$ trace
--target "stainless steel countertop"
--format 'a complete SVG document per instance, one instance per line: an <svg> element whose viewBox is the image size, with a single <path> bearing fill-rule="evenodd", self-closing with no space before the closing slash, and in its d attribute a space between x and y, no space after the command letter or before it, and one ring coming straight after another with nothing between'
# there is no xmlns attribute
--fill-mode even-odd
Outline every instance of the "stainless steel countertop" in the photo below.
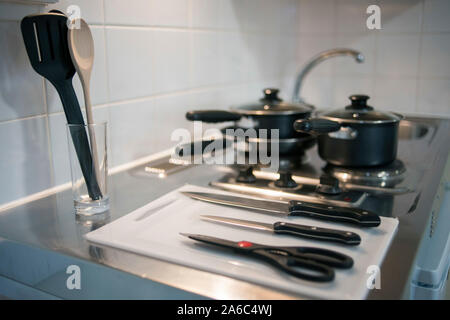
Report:
<svg viewBox="0 0 450 320"><path fill-rule="evenodd" d="M111 208L107 219L94 222L77 221L73 212L71 189L4 211L0 213L0 238L21 245L71 257L99 265L104 268L113 268L138 277L193 293L204 297L222 299L277 299L304 298L288 292L283 292L223 276L194 269L111 248L91 246L82 235L108 222L116 219L187 183L205 186L225 175L222 167L210 166L207 171L203 166L194 166L188 169L177 172L163 179L142 175L143 166L112 175L110 181ZM415 193L393 197L389 202L389 207L383 215L398 217L400 222L398 232L381 268L381 289L372 291L369 298L395 299L402 298L408 286L411 270L423 234L428 232L432 204L449 154L450 119L414 118L408 117L409 122L426 124L430 129L426 135L418 140L401 139L399 143L399 158L406 162L407 170L416 171L420 176ZM307 152L315 166L321 167L324 163L318 158L315 147ZM18 276L4 275L16 281L25 282Z"/></svg>

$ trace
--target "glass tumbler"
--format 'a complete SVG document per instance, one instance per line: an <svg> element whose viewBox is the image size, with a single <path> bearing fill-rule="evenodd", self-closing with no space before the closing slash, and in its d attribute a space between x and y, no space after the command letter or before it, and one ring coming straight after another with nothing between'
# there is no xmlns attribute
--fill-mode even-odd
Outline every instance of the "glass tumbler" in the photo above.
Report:
<svg viewBox="0 0 450 320"><path fill-rule="evenodd" d="M105 212L109 209L108 181L107 148L107 122L83 125L75 124L67 124L67 133L72 183L72 189L75 211L77 215L89 216Z"/></svg>

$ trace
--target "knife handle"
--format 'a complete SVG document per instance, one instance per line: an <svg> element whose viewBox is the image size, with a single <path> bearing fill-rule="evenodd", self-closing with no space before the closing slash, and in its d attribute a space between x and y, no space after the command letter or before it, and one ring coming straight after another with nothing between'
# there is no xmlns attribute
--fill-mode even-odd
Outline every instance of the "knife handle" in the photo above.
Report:
<svg viewBox="0 0 450 320"><path fill-rule="evenodd" d="M287 223L283 222L277 222L273 224L274 233L279 234L291 235L293 236L315 240L323 241L336 242L343 244L350 245L360 245L361 239L359 235L352 232L318 227Z"/></svg>
<svg viewBox="0 0 450 320"><path fill-rule="evenodd" d="M289 215L294 216L302 216L334 222L338 222L355 224L361 227L378 227L381 221L379 216L372 212L358 208L353 208L339 207L328 205L312 203L307 203L293 200L289 202Z"/></svg>

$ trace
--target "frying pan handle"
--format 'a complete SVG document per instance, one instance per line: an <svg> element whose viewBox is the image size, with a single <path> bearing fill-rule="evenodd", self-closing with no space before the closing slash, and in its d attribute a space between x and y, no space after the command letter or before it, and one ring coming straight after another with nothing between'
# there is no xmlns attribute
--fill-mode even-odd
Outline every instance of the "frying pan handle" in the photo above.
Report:
<svg viewBox="0 0 450 320"><path fill-rule="evenodd" d="M228 141L224 139L213 139L209 140L205 140L197 141L180 145L175 148L175 155L181 157L182 157L186 156L185 151L191 152L188 154L192 156L198 151L200 151L202 155L204 153L206 148L213 143L215 143L214 147L215 147L219 147L215 149L216 151L220 149L226 149L229 145ZM220 147L217 144L217 142L221 143Z"/></svg>
<svg viewBox="0 0 450 320"><path fill-rule="evenodd" d="M231 121L236 121L242 118L240 114L227 111L223 110L200 110L196 111L190 111L186 113L186 119L192 121L200 121L208 123L215 123Z"/></svg>
<svg viewBox="0 0 450 320"><path fill-rule="evenodd" d="M299 132L302 132L319 135L322 134L339 131L341 127L340 123L331 120L316 118L318 119L302 119L294 121L294 129Z"/></svg>

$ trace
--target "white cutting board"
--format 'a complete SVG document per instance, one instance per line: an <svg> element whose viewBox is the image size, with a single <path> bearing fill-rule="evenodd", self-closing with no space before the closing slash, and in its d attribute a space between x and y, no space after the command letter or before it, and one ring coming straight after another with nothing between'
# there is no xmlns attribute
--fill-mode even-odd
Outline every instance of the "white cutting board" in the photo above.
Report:
<svg viewBox="0 0 450 320"><path fill-rule="evenodd" d="M370 275L366 269L372 265L380 266L394 236L398 225L398 219L382 217L380 226L376 228L360 228L299 217L285 217L266 214L193 200L183 195L178 191L193 191L232 194L218 190L190 185L186 185L84 236L91 242L121 249L195 268L286 291L300 294L311 298L334 299L364 299L369 291L366 284ZM334 281L327 283L316 283L295 278L263 262L212 246L208 246L179 235L180 232L208 235L236 241L245 240L261 244L287 246L312 246L335 250L350 256L354 259L354 266L346 271L337 269ZM348 230L358 233L362 240L360 246L352 247L303 239L240 228L204 221L199 218L204 214L225 216L270 223L284 221L321 227Z"/></svg>

